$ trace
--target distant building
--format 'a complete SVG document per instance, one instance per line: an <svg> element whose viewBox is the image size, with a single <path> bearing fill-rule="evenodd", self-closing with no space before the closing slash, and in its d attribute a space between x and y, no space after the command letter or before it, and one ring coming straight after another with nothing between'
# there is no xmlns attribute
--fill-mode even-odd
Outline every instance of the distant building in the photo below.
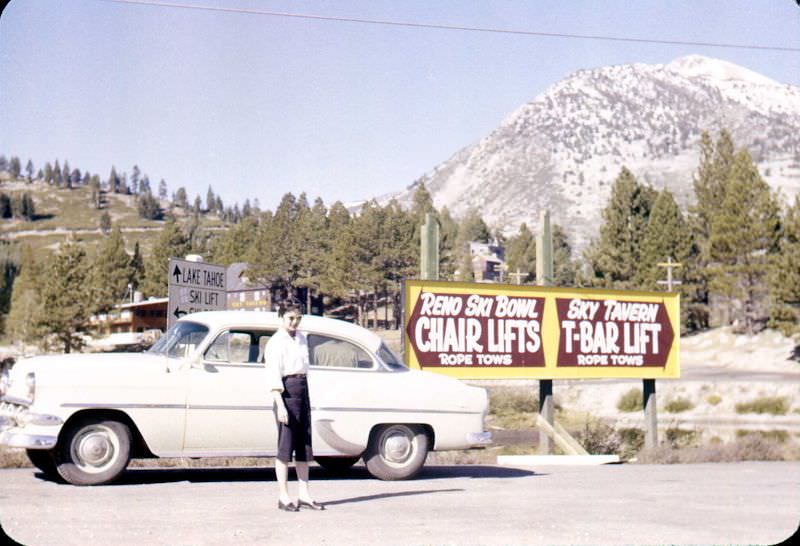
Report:
<svg viewBox="0 0 800 546"><path fill-rule="evenodd" d="M147 300L136 301L115 306L111 311L91 317L90 322L101 332L107 334L130 333L139 333L156 329L163 331L166 329L167 317L168 298L152 298Z"/></svg>
<svg viewBox="0 0 800 546"><path fill-rule="evenodd" d="M227 310L273 311L273 301L278 300L276 291L263 284L253 283L247 278L245 274L248 264L240 262L229 265L226 274Z"/></svg>
<svg viewBox="0 0 800 546"><path fill-rule="evenodd" d="M506 279L504 278L505 262L505 249L495 241L491 243L470 242L470 253L475 281L480 282L502 282Z"/></svg>

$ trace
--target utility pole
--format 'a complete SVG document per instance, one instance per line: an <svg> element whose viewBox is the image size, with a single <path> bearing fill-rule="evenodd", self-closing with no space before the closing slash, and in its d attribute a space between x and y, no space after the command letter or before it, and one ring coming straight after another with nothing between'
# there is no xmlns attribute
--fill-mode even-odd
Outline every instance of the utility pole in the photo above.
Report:
<svg viewBox="0 0 800 546"><path fill-rule="evenodd" d="M673 290L673 285L679 285L683 283L677 280L673 280L673 269L676 268L682 267L682 263L678 262L673 262L671 256L668 256L667 262L662 262L657 264L657 266L667 268L667 280L658 280L657 283L661 285L667 285L667 291L672 292Z"/></svg>
<svg viewBox="0 0 800 546"><path fill-rule="evenodd" d="M645 448L650 449L655 449L658 445L657 403L656 400L656 383L655 379L643 379L643 406L645 421ZM672 292L674 285L678 285L682 282L673 279L673 269L683 266L678 262L673 262L671 256L668 256L667 262L658 263L657 266L666 268L667 272L667 279L656 281L661 285L666 285L667 291Z"/></svg>
<svg viewBox="0 0 800 546"><path fill-rule="evenodd" d="M537 286L552 286L553 272L552 238L549 211L545 210L540 213L539 229L536 244L536 276ZM554 422L553 380L549 379L540 379L539 384L539 415L553 428ZM551 440L545 429L541 427L539 431L539 438L540 450L545 454L550 454L552 450Z"/></svg>

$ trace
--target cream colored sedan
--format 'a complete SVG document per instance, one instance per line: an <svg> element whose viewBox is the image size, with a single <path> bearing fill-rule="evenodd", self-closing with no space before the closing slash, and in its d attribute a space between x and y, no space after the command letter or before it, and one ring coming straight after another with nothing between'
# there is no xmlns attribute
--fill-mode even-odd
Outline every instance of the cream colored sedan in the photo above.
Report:
<svg viewBox="0 0 800 546"><path fill-rule="evenodd" d="M32 463L45 473L79 485L106 484L122 474L131 458L174 457L275 456L277 430L262 357L265 343L281 324L276 314L245 311L200 312L182 318L146 353L79 354L36 357L20 360L0 381L0 444L25 449ZM363 457L370 474L381 479L406 479L419 472L430 450L455 450L486 446L492 439L483 428L488 406L487 391L444 376L407 369L375 333L347 322L307 315L300 326L308 337L311 367L309 375L314 453L318 464L329 469L345 469Z"/></svg>

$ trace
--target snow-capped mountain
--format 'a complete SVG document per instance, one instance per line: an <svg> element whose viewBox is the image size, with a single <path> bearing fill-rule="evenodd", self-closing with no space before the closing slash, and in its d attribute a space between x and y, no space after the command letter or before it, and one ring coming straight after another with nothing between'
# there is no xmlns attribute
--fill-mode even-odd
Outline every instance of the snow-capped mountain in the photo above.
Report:
<svg viewBox="0 0 800 546"><path fill-rule="evenodd" d="M584 247L595 235L613 182L624 165L640 180L657 188L668 187L685 207L692 198L692 179L698 165L700 136L707 129L715 140L720 129L728 128L737 148L748 148L766 182L790 199L800 190L800 88L779 83L729 62L693 55L662 65L635 64L577 71L516 111L482 141L461 150L421 178L433 196L437 209L446 206L456 217L475 206L489 224L511 235L523 221L535 229L540 209L549 209L554 220L568 230L576 247ZM391 196L408 204L417 184Z"/></svg>

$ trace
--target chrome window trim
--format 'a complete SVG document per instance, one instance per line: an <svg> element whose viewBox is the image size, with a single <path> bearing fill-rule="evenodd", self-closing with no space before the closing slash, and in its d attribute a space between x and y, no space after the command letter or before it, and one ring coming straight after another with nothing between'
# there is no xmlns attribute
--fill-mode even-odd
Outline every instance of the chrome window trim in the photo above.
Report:
<svg viewBox="0 0 800 546"><path fill-rule="evenodd" d="M379 408L365 408L343 407L311 407L312 411L325 411L355 413L395 413L412 414L416 413L435 414L475 415L479 415L483 413L479 411L438 410L422 409Z"/></svg>

